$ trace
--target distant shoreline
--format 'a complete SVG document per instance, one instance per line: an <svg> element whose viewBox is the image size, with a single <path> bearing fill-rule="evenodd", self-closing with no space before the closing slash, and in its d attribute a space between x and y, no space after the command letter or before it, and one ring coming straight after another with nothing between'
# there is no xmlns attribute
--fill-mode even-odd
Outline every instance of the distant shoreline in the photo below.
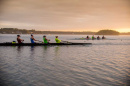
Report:
<svg viewBox="0 0 130 86"><path fill-rule="evenodd" d="M36 35L87 35L85 36L89 35L87 36L92 35L94 34L92 34L33 34ZM107 36L129 36L130 34L126 35L128 34L120 34L118 35L104 35ZM18 34L21 35L31 35L29 34ZM7 34L10 35L19 35L17 34ZM0 34L1 36L1 32ZM96 35L95 33L94 35ZM101 36L100 34L99 36ZM4 34L3 33L3 35L4 35ZM5 33L5 35L6 35L6 34Z"/></svg>
<svg viewBox="0 0 130 86"><path fill-rule="evenodd" d="M34 29L30 30L23 29L11 28L1 28L0 30L0 34L44 34L51 35L49 34L53 35L51 34L56 35L130 35L130 32L126 33L119 33L118 31L112 30L101 30L97 32L85 31L80 32L74 31L38 31Z"/></svg>

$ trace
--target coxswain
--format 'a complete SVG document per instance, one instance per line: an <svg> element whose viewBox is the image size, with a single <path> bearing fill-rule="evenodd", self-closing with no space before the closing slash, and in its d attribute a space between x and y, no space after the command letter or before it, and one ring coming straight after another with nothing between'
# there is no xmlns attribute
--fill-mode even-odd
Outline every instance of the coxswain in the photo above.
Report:
<svg viewBox="0 0 130 86"><path fill-rule="evenodd" d="M36 43L33 41L39 41L35 39L33 35L32 34L30 39L31 43Z"/></svg>
<svg viewBox="0 0 130 86"><path fill-rule="evenodd" d="M46 38L46 36L44 34L43 39L44 43L49 43L50 40Z"/></svg>
<svg viewBox="0 0 130 86"><path fill-rule="evenodd" d="M61 40L58 39L58 36L54 36L57 37L55 39L56 43L61 43Z"/></svg>
<svg viewBox="0 0 130 86"><path fill-rule="evenodd" d="M19 43L21 43L25 40L21 39L20 40L20 35L17 35L17 42Z"/></svg>

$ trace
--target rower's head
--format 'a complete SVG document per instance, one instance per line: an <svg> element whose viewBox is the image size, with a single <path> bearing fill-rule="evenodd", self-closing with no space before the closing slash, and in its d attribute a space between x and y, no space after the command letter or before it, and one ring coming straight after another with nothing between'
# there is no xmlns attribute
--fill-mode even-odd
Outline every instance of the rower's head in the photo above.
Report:
<svg viewBox="0 0 130 86"><path fill-rule="evenodd" d="M43 38L47 37L45 36L44 34Z"/></svg>
<svg viewBox="0 0 130 86"><path fill-rule="evenodd" d="M20 37L20 35L17 35L17 37Z"/></svg>
<svg viewBox="0 0 130 86"><path fill-rule="evenodd" d="M33 37L32 33L31 36L32 37Z"/></svg>
<svg viewBox="0 0 130 86"><path fill-rule="evenodd" d="M54 36L57 38L58 38L58 36Z"/></svg>

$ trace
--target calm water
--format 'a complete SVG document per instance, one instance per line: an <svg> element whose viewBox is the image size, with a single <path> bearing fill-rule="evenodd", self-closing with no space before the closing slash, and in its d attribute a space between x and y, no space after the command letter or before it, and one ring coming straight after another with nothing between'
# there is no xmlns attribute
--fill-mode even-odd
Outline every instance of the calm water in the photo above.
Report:
<svg viewBox="0 0 130 86"><path fill-rule="evenodd" d="M84 46L81 45L65 46L23 46L19 47L15 46L0 46L0 86L129 86L130 76L130 36L105 36L108 38L105 40L75 40L75 38L85 37L87 36L81 35L59 35L59 39L60 39L72 42L86 42L93 43L92 45L88 45ZM10 42L14 40L16 40L16 35L6 35L0 34L0 43L5 42ZM30 35L21 35L21 38L25 40L25 44L26 42L30 42ZM47 37L52 41L50 42L54 42L54 35L47 35ZM35 39L42 40L42 35L35 35Z"/></svg>

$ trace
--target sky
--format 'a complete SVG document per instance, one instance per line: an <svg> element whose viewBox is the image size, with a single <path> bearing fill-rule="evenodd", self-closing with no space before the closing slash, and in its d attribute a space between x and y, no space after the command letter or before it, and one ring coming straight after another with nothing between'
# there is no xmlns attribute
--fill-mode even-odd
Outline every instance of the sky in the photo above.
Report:
<svg viewBox="0 0 130 86"><path fill-rule="evenodd" d="M95 32L104 29L110 29L115 30L121 32L130 32L130 0L0 0L0 28L11 28L28 29L32 29L46 31L93 31Z"/></svg>

